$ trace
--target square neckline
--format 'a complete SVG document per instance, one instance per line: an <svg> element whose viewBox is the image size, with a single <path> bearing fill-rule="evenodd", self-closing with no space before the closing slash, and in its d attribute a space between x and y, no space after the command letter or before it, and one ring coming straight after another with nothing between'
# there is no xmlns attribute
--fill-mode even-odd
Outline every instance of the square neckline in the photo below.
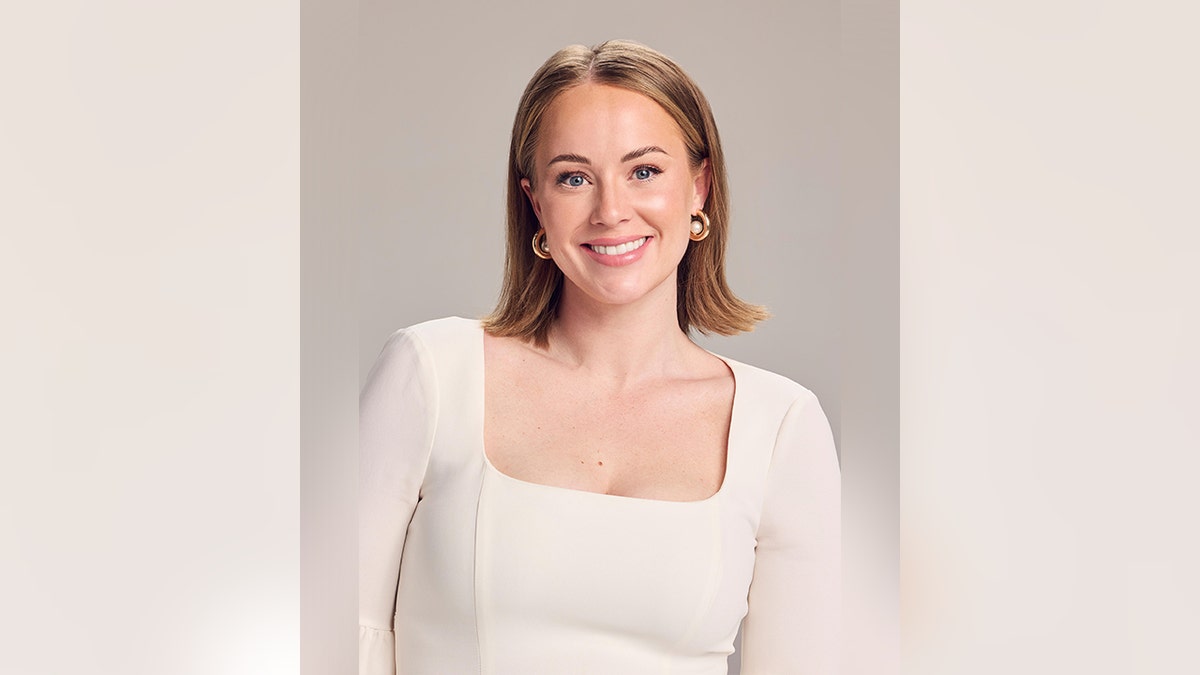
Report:
<svg viewBox="0 0 1200 675"><path fill-rule="evenodd" d="M704 350L722 361L728 369L734 381L734 387L726 442L724 468L720 486L713 494L698 500L667 500L606 493L535 482L517 478L503 472L494 465L487 453L484 429L486 418L486 364L484 344L485 333L480 322L475 321L478 356L480 362L478 387L479 413L478 445L485 469L502 480L526 488L575 495L584 495L584 499L620 500L626 503L638 503L664 505L700 506L713 503L721 498L730 482L733 454L731 450L734 445L735 430L740 428L739 419L741 385L735 365L736 362L708 350Z"/></svg>

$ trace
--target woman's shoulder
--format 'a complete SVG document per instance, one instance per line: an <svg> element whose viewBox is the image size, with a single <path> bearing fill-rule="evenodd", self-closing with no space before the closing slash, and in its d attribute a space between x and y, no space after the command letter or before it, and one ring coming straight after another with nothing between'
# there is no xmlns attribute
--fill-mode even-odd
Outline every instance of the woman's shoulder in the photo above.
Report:
<svg viewBox="0 0 1200 675"><path fill-rule="evenodd" d="M452 316L422 322L396 330L385 341L384 352L398 350L414 351L427 358L436 355L467 351L478 345L482 332L481 324L478 320Z"/></svg>
<svg viewBox="0 0 1200 675"><path fill-rule="evenodd" d="M375 370L384 369L399 371L422 372L426 380L441 381L465 371L469 373L482 368L482 327L478 320L455 317L448 317L426 321L396 330L387 338L375 366Z"/></svg>
<svg viewBox="0 0 1200 675"><path fill-rule="evenodd" d="M428 342L437 343L456 340L464 342L478 337L482 331L480 320L451 316L421 322L398 330L394 334L404 334Z"/></svg>
<svg viewBox="0 0 1200 675"><path fill-rule="evenodd" d="M758 405L782 406L785 410L797 402L816 398L815 393L789 377L766 369L751 365L726 357L717 355L728 364L734 375L737 396Z"/></svg>

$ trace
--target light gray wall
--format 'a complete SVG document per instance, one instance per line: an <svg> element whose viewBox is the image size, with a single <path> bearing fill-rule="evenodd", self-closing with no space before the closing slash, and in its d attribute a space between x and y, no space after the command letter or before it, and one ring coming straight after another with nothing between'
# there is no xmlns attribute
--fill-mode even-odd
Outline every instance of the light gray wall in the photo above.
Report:
<svg viewBox="0 0 1200 675"><path fill-rule="evenodd" d="M482 4L367 2L362 5L364 121L363 215L360 244L360 373L365 375L388 334L399 327L446 315L479 316L491 310L498 291L503 261L504 183L510 128L520 94L535 69L558 48L575 43L590 45L612 38L636 39L673 57L694 77L711 101L726 150L732 198L732 231L728 269L733 289L747 300L767 305L775 316L750 335L701 341L709 349L789 376L817 392L835 425L838 414L838 310L835 291L839 262L836 237L836 79L838 2L826 1L757 4L610 2L600 8L568 3L506 3Z"/></svg>
<svg viewBox="0 0 1200 675"><path fill-rule="evenodd" d="M728 271L733 290L752 302L766 304L775 316L750 335L699 340L709 349L789 376L816 391L838 434L838 256L836 233L836 88L838 3L825 1L746 6L723 3L606 3L601 11L566 2L555 7L490 4L470 8L470 21L461 20L463 8L449 4L363 3L365 117L364 214L361 230L360 375L365 376L386 336L396 328L443 315L481 316L495 302L503 261L505 172L509 134L517 101L530 75L555 50L574 42L589 45L613 38L635 39L670 55L689 72L710 99L725 148L733 206Z"/></svg>
<svg viewBox="0 0 1200 675"><path fill-rule="evenodd" d="M844 672L889 675L898 671L899 407L898 49L896 2L850 3L812 0L801 2L609 2L599 6L542 2L491 4L365 2L361 4L362 166L359 265L359 376L364 377L390 331L445 315L482 316L495 302L503 263L504 183L510 128L520 94L530 76L547 57L564 45L625 38L641 41L673 57L695 78L712 104L725 148L732 198L732 220L727 272L734 290L749 301L766 304L775 316L752 333L731 338L699 339L705 348L791 377L816 392L830 419L842 462L843 506Z"/></svg>

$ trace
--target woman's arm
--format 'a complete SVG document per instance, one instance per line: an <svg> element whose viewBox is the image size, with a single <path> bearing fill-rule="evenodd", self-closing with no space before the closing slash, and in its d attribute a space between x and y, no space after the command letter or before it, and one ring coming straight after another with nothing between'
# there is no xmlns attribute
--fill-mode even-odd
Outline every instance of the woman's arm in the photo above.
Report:
<svg viewBox="0 0 1200 675"><path fill-rule="evenodd" d="M749 593L749 609L743 625L742 675L832 675L837 673L840 653L840 472L830 425L815 396L806 391L789 409L781 425L768 476L761 521L758 532L754 574Z"/></svg>
<svg viewBox="0 0 1200 675"><path fill-rule="evenodd" d="M408 526L417 504L431 445L436 402L435 379L419 339L406 331L399 331L390 337L368 378L360 397L359 550L359 610L360 614L359 675L392 675L396 672L393 624L400 566Z"/></svg>

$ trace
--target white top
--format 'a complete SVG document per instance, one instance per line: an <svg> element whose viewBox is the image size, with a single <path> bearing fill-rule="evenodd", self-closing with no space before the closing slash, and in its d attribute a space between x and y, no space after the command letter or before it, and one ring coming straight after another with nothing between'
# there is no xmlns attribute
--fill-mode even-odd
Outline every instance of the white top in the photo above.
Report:
<svg viewBox="0 0 1200 675"><path fill-rule="evenodd" d="M839 469L828 421L812 392L784 377L727 359L736 381L724 481L716 494L702 501L674 502L609 495L530 483L502 474L488 461L483 447L484 391L483 332L478 322L450 317L393 333L372 371L361 396L360 675L657 674L724 675L739 625L743 620L742 675L834 673L837 669L840 577Z"/></svg>

